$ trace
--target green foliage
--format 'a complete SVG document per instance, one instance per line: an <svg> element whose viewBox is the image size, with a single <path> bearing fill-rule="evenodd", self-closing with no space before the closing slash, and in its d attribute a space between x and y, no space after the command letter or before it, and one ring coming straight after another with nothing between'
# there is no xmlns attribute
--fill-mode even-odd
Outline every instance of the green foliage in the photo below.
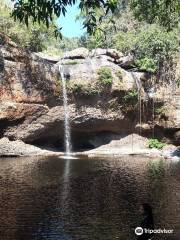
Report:
<svg viewBox="0 0 180 240"><path fill-rule="evenodd" d="M84 86L82 85L84 84L79 84L81 83L77 84L74 84L74 85L70 87L73 91L78 93L83 91Z"/></svg>
<svg viewBox="0 0 180 240"><path fill-rule="evenodd" d="M136 60L136 64L139 68L141 70L150 72L155 73L157 70L158 69L156 60L155 60L151 58L146 57L138 60Z"/></svg>
<svg viewBox="0 0 180 240"><path fill-rule="evenodd" d="M95 89L95 86L87 85L86 86L80 83L78 83L71 85L70 88L73 92L75 94L87 96L93 96L98 94L99 93L96 87Z"/></svg>
<svg viewBox="0 0 180 240"><path fill-rule="evenodd" d="M122 111L126 113L130 113L135 110L136 107L138 102L138 91L136 90L130 90L129 92L125 92L125 94L122 98L122 102L123 106L122 107Z"/></svg>
<svg viewBox="0 0 180 240"><path fill-rule="evenodd" d="M134 103L138 101L138 91L136 90L132 90L128 92L127 93L123 98L125 102L133 102Z"/></svg>
<svg viewBox="0 0 180 240"><path fill-rule="evenodd" d="M166 114L167 110L167 107L165 106L160 106L162 107L155 108L155 114L162 115L162 114Z"/></svg>
<svg viewBox="0 0 180 240"><path fill-rule="evenodd" d="M74 60L75 61L68 61L63 63L63 65L75 65L79 64L79 62Z"/></svg>
<svg viewBox="0 0 180 240"><path fill-rule="evenodd" d="M42 24L34 23L29 18L28 27L27 27L22 23L16 22L11 18L10 14L12 10L11 8L7 6L5 0L3 0L4 2L1 3L0 10L0 32L1 32L10 37L13 41L21 46L21 47L31 51L38 52L43 52L50 55L61 55L64 51L69 50L71 50L78 47L79 42L79 38L71 38L73 39L66 38L60 39L56 39L54 35L54 28L55 30L53 23L49 25L49 28L47 29L45 24L41 23ZM1 39L0 42L2 42Z"/></svg>
<svg viewBox="0 0 180 240"><path fill-rule="evenodd" d="M152 138L150 139L149 139L148 143L148 147L151 148L161 149L167 144L163 143L157 139Z"/></svg>
<svg viewBox="0 0 180 240"><path fill-rule="evenodd" d="M47 30L46 26L42 24L36 24L31 21L29 22L29 26L28 28L22 24L17 22L16 24L10 16L11 10L11 8L6 5L5 2L2 2L0 8L0 32L5 33L3 34L8 35L11 39L22 47L35 52L43 51L49 43L50 42L55 39L53 33L54 29L52 25L50 25L48 31Z"/></svg>
<svg viewBox="0 0 180 240"><path fill-rule="evenodd" d="M134 14L135 18L136 18L140 21L145 21L150 24L155 23L157 23L164 27L168 30L171 30L178 25L180 10L180 5L179 0L152 0L131 0L131 8Z"/></svg>
<svg viewBox="0 0 180 240"><path fill-rule="evenodd" d="M30 1L14 0L15 4L14 5L14 9L12 15L15 20L19 20L20 22L24 22L28 27L30 19L34 22L43 23L48 28L53 21L55 15L58 19L61 15L66 16L67 7L73 5L78 1L74 0L70 0L56 1L55 0L43 1L32 0ZM84 19L83 25L87 30L87 32L92 33L96 27L98 22L103 18L96 15L96 9L104 8L103 15L107 15L109 12L113 13L116 9L118 1L116 0L109 0L105 1L99 0L95 0L91 1L87 0L79 0L79 7L81 11L86 12ZM60 32L61 28L55 31L56 36L61 36Z"/></svg>
<svg viewBox="0 0 180 240"><path fill-rule="evenodd" d="M163 26L169 30L178 25L179 14L180 8L178 0L169 1L167 0L147 0L126 0L128 1L120 0L95 0L91 1L87 0L79 0L79 7L83 13L83 24L86 29L88 33L94 33L94 31L103 20L112 17L112 14L119 16L123 10L124 12L128 8L129 4L136 19L140 21L144 21L144 20L148 23L158 23ZM33 0L29 1L15 0L11 0L15 3L12 15L14 19L24 23L28 26L30 21L42 23L49 27L53 20L54 16L59 18L61 14L62 15L66 16L67 7L73 5L78 1L74 0L69 0L57 1L53 0L45 1L41 1ZM61 28L55 31L56 35L60 35Z"/></svg>
<svg viewBox="0 0 180 240"><path fill-rule="evenodd" d="M98 75L99 75L98 79L99 81L102 85L112 85L113 81L113 78L111 69L107 67L101 67L98 71Z"/></svg>
<svg viewBox="0 0 180 240"><path fill-rule="evenodd" d="M166 32L164 29L157 25L150 25L148 26L144 26L137 35L135 47L135 52L137 59L142 59L146 58L150 59L152 65L152 60L154 60L154 62L157 66L164 60L170 57L178 50L179 46L179 40L176 31L172 32Z"/></svg>
<svg viewBox="0 0 180 240"><path fill-rule="evenodd" d="M75 37L73 38L68 38L64 37L60 40L61 39L55 39L53 34L53 37L48 39L47 40L46 45L46 49L42 52L44 52L50 55L59 55L63 54L63 52L72 50L79 47L79 39Z"/></svg>
<svg viewBox="0 0 180 240"><path fill-rule="evenodd" d="M159 10L155 11L155 8L146 8L142 7L142 14L147 11L148 12L148 16L153 18L154 20L156 15L156 20L152 21L153 25L149 20L148 24L142 21L139 23L136 19L140 20L136 13L137 7L144 4L145 6L155 1L153 0L148 1L144 0L131 0L126 2L125 6L120 0L116 10L113 17L109 15L99 24L99 28L103 31L98 30L98 35L96 31L95 31L93 36L89 36L83 37L81 43L86 47L90 48L90 49L98 47L106 48L109 47L116 48L120 51L126 54L132 54L135 56L136 62L137 67L141 70L146 71L153 73L157 73L162 75L167 76L169 71L167 66L172 64L173 59L175 55L179 50L180 42L180 33L178 29L174 27L177 25L173 25L172 31L167 31L167 28L162 25L157 19L159 18ZM157 3L161 1L161 5L164 5L167 0L157 0ZM131 9L130 11L128 2L131 2ZM96 14L99 16L99 12ZM133 16L134 13L135 19Z"/></svg>
<svg viewBox="0 0 180 240"><path fill-rule="evenodd" d="M132 51L133 50L134 50L136 42L137 42L136 39L136 33L135 31L129 32L124 32L122 31L118 33L113 36L113 41L115 48L116 48L122 52L126 54Z"/></svg>
<svg viewBox="0 0 180 240"><path fill-rule="evenodd" d="M119 33L114 36L115 46L116 48L125 53L130 53L131 51L135 55L136 61L137 66L142 70L148 71L154 73L160 70L164 64L164 62L171 60L175 53L178 52L180 42L179 33L177 29L173 31L169 32L165 31L165 29L157 25L146 25L134 31L126 33Z"/></svg>
<svg viewBox="0 0 180 240"><path fill-rule="evenodd" d="M121 37L121 35L124 40L122 42L123 46L122 45L121 49L123 48L123 52L128 48L129 50L128 43L131 47L132 43L130 36L131 37L129 33L137 27L138 23L134 18L129 8L125 8L124 5L125 1L123 0L119 0L119 6L113 15L113 16L108 15L102 19L104 20L98 24L98 28L94 31L92 35L88 34L85 35L80 38L80 43L81 41L82 46L92 49L99 47L104 48L114 48L117 41L116 35L119 35L116 33L120 32L119 37ZM100 12L99 8L96 14L100 17L101 16L103 11L101 11ZM81 13L81 17L82 19L85 17L86 13ZM120 42L119 45L121 44Z"/></svg>

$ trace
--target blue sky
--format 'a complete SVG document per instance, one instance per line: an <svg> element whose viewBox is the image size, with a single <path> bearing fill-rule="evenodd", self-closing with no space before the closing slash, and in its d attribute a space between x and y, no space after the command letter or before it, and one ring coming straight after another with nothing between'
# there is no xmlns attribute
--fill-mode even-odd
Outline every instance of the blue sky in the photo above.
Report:
<svg viewBox="0 0 180 240"><path fill-rule="evenodd" d="M85 31L85 29L83 29L83 26L81 21L77 21L75 20L77 15L79 14L80 10L78 8L78 3L77 1L76 5L71 6L67 7L67 12L65 17L61 16L58 20L58 25L64 28L61 31L63 35L63 36L68 37L78 37L82 35Z"/></svg>

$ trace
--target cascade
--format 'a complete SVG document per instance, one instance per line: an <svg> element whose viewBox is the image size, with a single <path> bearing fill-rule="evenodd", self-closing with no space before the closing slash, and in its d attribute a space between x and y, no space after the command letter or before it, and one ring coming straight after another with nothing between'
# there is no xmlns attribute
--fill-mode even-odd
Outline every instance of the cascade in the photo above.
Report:
<svg viewBox="0 0 180 240"><path fill-rule="evenodd" d="M70 126L69 113L68 104L68 100L66 84L66 78L65 80L63 65L60 65L59 67L59 71L61 78L62 84L63 98L64 114L64 137L65 149L65 153L67 156L71 154L71 141Z"/></svg>

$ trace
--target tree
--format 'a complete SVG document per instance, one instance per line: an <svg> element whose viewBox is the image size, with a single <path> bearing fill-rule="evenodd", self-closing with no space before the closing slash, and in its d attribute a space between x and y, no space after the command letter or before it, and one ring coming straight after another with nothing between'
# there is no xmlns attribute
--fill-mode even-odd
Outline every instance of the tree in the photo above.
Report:
<svg viewBox="0 0 180 240"><path fill-rule="evenodd" d="M32 19L33 22L36 22L45 24L48 28L53 21L54 17L59 17L62 13L65 17L66 11L67 6L71 6L77 2L77 0L29 0L31 1L25 0L12 0L14 3L14 8L12 14L15 20L20 20L20 22L24 22L28 26L30 20ZM92 33L97 24L97 20L95 12L96 9L101 8L103 9L104 14L108 14L111 10L112 14L115 10L118 2L118 0L80 0L79 8L86 13L86 16L83 23L85 28L87 28L87 32ZM60 32L61 28L55 31L56 36L61 36ZM99 19L100 20L102 19L102 15Z"/></svg>
<svg viewBox="0 0 180 240"><path fill-rule="evenodd" d="M173 30L171 29L178 25L180 13L180 4L179 0L79 0L79 6L79 7L84 14L84 26L90 34L94 33L94 29L97 27L98 23L102 21L107 14L114 14L120 11L125 9L129 4L136 19L140 21L145 21L148 23L157 23L164 27L168 30ZM24 22L27 26L31 18L33 22L44 23L48 28L53 21L54 17L59 17L62 13L65 17L67 6L71 6L78 2L78 0L14 0L10 0L14 2L14 8L12 14L15 20L20 20L20 22ZM56 36L61 36L60 31L61 27L55 31ZM101 9L101 16L97 15L97 9Z"/></svg>
<svg viewBox="0 0 180 240"><path fill-rule="evenodd" d="M7 7L6 1L2 1L1 3L0 10L0 32L10 37L14 42L18 44L22 47L28 50L35 51L35 52L42 51L46 48L47 42L51 40L55 39L54 34L54 28L52 24L50 26L48 30L47 31L46 25L42 24L35 23L33 24L31 20L29 23L29 28L28 28L22 23L16 22L12 19L10 15L12 10L8 5Z"/></svg>
<svg viewBox="0 0 180 240"><path fill-rule="evenodd" d="M171 30L178 25L179 20L180 16L180 4L179 0L131 0L131 8L136 18L140 21L146 21L146 22L151 24L153 23L157 23L164 27L169 31Z"/></svg>

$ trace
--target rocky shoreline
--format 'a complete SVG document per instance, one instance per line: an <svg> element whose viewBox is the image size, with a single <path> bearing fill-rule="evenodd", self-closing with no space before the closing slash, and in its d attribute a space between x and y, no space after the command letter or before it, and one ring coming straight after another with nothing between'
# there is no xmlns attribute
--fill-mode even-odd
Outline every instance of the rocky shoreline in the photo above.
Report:
<svg viewBox="0 0 180 240"><path fill-rule="evenodd" d="M114 140L109 143L91 150L78 152L73 152L71 156L77 156L100 157L116 156L129 155L138 155L152 157L160 157L173 159L180 160L180 148L170 145L165 146L162 150L154 149L149 149L147 145L147 138L142 137L134 133L134 136L130 135L119 140ZM11 141L7 138L2 138L0 141L0 158L5 157L22 157L45 156L64 156L63 152L56 149L45 149L35 146L29 144L25 144L22 140ZM135 143L134 144L129 140L134 138Z"/></svg>

